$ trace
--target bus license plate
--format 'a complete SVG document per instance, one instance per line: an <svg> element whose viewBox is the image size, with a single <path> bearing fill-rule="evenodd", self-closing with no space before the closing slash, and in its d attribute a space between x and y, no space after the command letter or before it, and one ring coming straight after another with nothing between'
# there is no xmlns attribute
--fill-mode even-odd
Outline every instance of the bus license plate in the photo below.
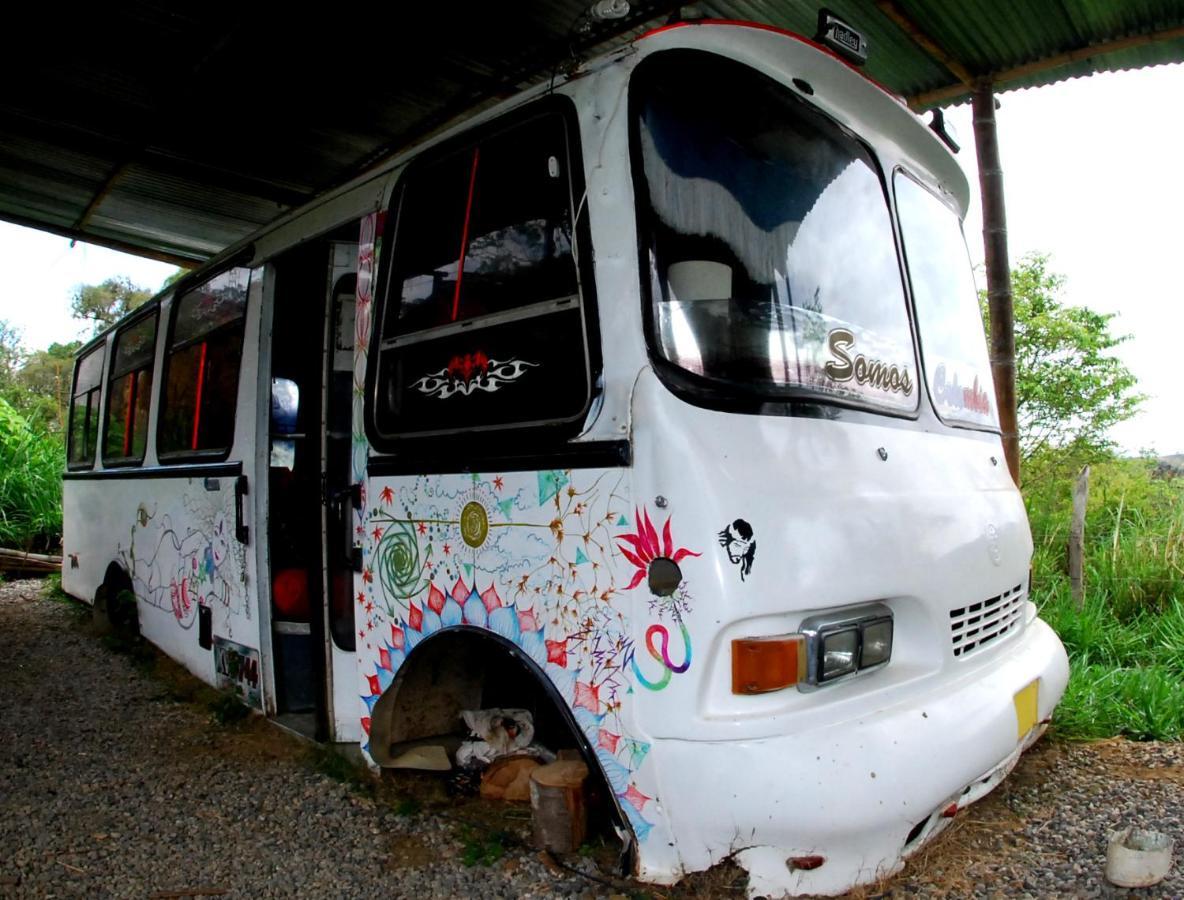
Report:
<svg viewBox="0 0 1184 900"><path fill-rule="evenodd" d="M1015 694L1013 700L1017 716L1017 739L1022 740L1038 722L1038 705L1039 679L1033 681Z"/></svg>

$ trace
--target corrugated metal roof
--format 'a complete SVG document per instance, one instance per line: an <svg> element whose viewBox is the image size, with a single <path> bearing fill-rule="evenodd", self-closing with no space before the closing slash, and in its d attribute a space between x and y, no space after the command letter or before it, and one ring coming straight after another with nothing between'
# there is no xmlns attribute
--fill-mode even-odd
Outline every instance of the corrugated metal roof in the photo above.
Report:
<svg viewBox="0 0 1184 900"><path fill-rule="evenodd" d="M386 11L213 2L179 7L155 0L110 7L98 4L66 10L43 3L8 29L15 38L0 59L0 217L171 259L202 259L455 117L545 77L570 58L632 39L642 28L663 22L675 4L636 2L628 19L586 30L588 0L507 4L401 3ZM1184 60L1184 0L829 0L826 5L865 34L871 46L868 74L920 107L956 101L968 94L967 80L993 78L1003 90L1088 74ZM694 7L710 17L756 21L812 35L820 3L803 0L714 0Z"/></svg>

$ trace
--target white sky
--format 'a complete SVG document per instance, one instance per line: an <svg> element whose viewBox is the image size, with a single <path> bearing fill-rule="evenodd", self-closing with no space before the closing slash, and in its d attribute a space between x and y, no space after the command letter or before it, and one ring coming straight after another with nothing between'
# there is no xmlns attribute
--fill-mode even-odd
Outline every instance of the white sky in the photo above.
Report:
<svg viewBox="0 0 1184 900"><path fill-rule="evenodd" d="M1014 264L1027 251L1050 252L1052 270L1066 275L1065 301L1118 315L1113 330L1133 336L1119 351L1150 398L1137 418L1117 428L1113 436L1128 453L1149 447L1166 454L1184 451L1184 416L1179 413L1181 333L1184 323L1179 254L1184 253L1184 164L1184 115L1180 115L1179 98L1184 96L1184 64L1073 80L1045 88L1002 94L998 119L1006 196L1011 260ZM120 274L155 292L175 267L80 243L71 248L69 240L0 222L0 317L18 328L29 350L87 333L68 313L74 287ZM965 228L973 260L982 262L981 222L969 105L950 111L964 144L959 159L971 179L973 203Z"/></svg>
<svg viewBox="0 0 1184 900"><path fill-rule="evenodd" d="M18 329L26 349L42 349L54 342L63 342L90 335L91 327L71 317L70 303L75 287L81 284L97 284L113 276L124 275L140 286L155 293L176 267L112 250L79 242L72 249L67 239L0 221L0 320L5 320Z"/></svg>

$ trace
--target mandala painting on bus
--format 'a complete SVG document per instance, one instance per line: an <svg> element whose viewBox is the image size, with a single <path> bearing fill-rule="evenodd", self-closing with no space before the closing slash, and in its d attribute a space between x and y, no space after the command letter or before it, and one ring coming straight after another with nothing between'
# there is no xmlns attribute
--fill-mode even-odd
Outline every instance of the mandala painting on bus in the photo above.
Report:
<svg viewBox="0 0 1184 900"><path fill-rule="evenodd" d="M648 511L632 509L626 493L627 477L622 470L547 471L498 475L424 476L384 480L367 515L362 589L358 594L360 647L374 662L363 670L362 698L371 711L409 653L422 640L440 629L463 624L486 628L519 646L552 681L571 709L640 840L653 827L644 814L650 798L634 783L651 745L630 735L621 710L636 687L659 691L691 664L690 637L682 618L691 610L685 582L669 597L657 597L648 590L646 575L655 559L681 560L698 554L675 545L669 518L659 534ZM647 611L654 620L646 632L645 660L636 659L630 616ZM670 648L670 626L678 632L679 650Z"/></svg>

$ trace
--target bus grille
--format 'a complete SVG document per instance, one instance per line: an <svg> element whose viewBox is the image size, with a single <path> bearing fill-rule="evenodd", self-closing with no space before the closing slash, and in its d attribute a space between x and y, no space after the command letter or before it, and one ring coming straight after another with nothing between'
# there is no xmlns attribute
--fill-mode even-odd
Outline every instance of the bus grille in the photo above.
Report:
<svg viewBox="0 0 1184 900"><path fill-rule="evenodd" d="M951 641L955 657L960 657L980 649L991 642L1017 630L1022 620L1024 595L1021 584L984 601L950 610Z"/></svg>

